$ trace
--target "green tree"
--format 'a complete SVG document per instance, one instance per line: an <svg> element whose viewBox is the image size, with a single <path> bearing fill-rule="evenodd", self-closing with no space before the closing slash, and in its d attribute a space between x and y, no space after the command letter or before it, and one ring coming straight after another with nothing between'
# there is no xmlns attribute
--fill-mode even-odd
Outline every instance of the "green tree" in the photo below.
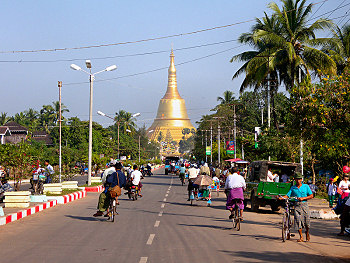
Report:
<svg viewBox="0 0 350 263"><path fill-rule="evenodd" d="M0 117L0 125L5 125L9 120L10 122L10 117L8 116L6 112L1 112Z"/></svg>
<svg viewBox="0 0 350 263"><path fill-rule="evenodd" d="M217 101L218 101L222 104L229 104L233 102L234 102L235 98L234 97L234 93L231 91L227 90L223 93L223 97L217 97Z"/></svg>
<svg viewBox="0 0 350 263"><path fill-rule="evenodd" d="M329 54L336 63L337 67L337 73L342 74L345 69L349 69L350 47L350 26L349 24L339 28L336 24L331 30L332 34L332 38L328 38L320 39L321 40L315 44L322 45L325 53Z"/></svg>

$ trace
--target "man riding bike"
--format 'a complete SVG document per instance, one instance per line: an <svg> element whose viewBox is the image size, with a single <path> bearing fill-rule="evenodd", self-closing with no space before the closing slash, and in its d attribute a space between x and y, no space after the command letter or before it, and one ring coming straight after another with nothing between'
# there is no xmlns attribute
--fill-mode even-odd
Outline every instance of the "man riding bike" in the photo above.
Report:
<svg viewBox="0 0 350 263"><path fill-rule="evenodd" d="M132 181L132 185L135 186L137 186L139 190L139 196L142 197L141 192L142 185L141 182L142 173L138 170L138 166L136 165L133 166L133 171L130 176Z"/></svg>
<svg viewBox="0 0 350 263"><path fill-rule="evenodd" d="M246 184L244 178L236 172L239 170L235 167L234 167L230 169L230 173L228 176L226 180L225 187L225 191L227 195L227 198L226 209L230 211L231 213L228 219L232 219L234 216L234 209L236 204L237 204L240 210L241 218L243 221L244 197L243 192L246 188Z"/></svg>
<svg viewBox="0 0 350 263"><path fill-rule="evenodd" d="M181 182L184 182L186 170L185 166L182 162L180 169L179 168L180 175L179 176L181 180Z"/></svg>
<svg viewBox="0 0 350 263"><path fill-rule="evenodd" d="M104 184L105 190L100 194L99 199L98 206L98 210L93 216L95 217L102 216L104 212L108 209L110 202L110 198L111 198L109 193L108 190L111 186L111 189L117 185L121 188L125 186L126 182L125 174L121 171L122 167L121 163L116 163L115 166L116 172L111 173L106 179L106 183Z"/></svg>

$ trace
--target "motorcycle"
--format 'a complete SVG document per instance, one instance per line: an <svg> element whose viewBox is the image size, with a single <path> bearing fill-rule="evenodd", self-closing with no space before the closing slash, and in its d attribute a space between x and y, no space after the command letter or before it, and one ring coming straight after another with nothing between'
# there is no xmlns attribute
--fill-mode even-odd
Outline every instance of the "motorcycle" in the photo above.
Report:
<svg viewBox="0 0 350 263"><path fill-rule="evenodd" d="M44 173L34 173L33 175L32 182L33 186L34 194L37 194L42 195L43 193L44 187L43 185L46 181L46 177Z"/></svg>
<svg viewBox="0 0 350 263"><path fill-rule="evenodd" d="M133 185L131 186L130 186L127 193L130 200L131 198L133 201L137 200L139 193L139 191L138 186Z"/></svg>
<svg viewBox="0 0 350 263"><path fill-rule="evenodd" d="M152 169L148 169L147 168L146 173L148 176L152 176L153 174L151 170Z"/></svg>

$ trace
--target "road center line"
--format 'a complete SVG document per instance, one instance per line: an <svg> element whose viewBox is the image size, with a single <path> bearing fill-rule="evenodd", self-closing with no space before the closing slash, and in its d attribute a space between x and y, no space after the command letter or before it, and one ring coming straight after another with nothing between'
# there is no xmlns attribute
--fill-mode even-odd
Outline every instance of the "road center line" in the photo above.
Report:
<svg viewBox="0 0 350 263"><path fill-rule="evenodd" d="M169 190L165 193L169 194L170 191Z"/></svg>
<svg viewBox="0 0 350 263"><path fill-rule="evenodd" d="M161 206L161 208L164 208L165 206L164 202Z"/></svg>
<svg viewBox="0 0 350 263"><path fill-rule="evenodd" d="M165 197L168 197L168 194L166 194Z"/></svg>
<svg viewBox="0 0 350 263"><path fill-rule="evenodd" d="M139 263L147 263L148 257L141 257Z"/></svg>
<svg viewBox="0 0 350 263"><path fill-rule="evenodd" d="M155 236L155 234L150 234L150 235L148 239L146 244L148 245L152 245L153 240Z"/></svg>
<svg viewBox="0 0 350 263"><path fill-rule="evenodd" d="M160 218L162 216L163 212L164 211L160 211L158 215Z"/></svg>
<svg viewBox="0 0 350 263"><path fill-rule="evenodd" d="M165 199L164 197L163 202L166 202L166 198Z"/></svg>
<svg viewBox="0 0 350 263"><path fill-rule="evenodd" d="M159 227L160 222L161 221L157 220L154 225L154 227Z"/></svg>

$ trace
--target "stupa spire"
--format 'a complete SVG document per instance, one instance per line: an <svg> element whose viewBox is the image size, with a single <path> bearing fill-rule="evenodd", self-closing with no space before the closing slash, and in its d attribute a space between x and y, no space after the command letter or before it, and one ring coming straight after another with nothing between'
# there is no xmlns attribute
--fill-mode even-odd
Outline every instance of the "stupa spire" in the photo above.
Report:
<svg viewBox="0 0 350 263"><path fill-rule="evenodd" d="M181 99L181 97L178 91L177 86L176 67L175 69L174 57L173 48L171 49L170 60L170 65L168 71L168 81L167 90L163 98L164 99Z"/></svg>

